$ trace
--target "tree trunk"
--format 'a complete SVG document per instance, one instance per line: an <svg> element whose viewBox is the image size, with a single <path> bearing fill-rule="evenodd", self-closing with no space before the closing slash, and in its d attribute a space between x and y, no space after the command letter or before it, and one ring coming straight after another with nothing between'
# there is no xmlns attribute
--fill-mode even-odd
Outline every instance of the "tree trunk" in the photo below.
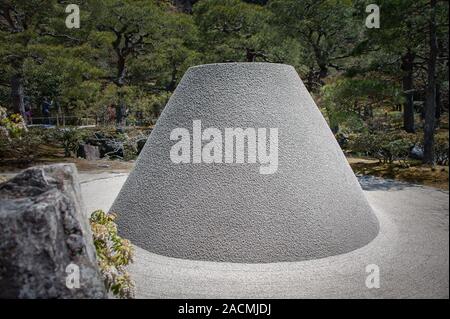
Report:
<svg viewBox="0 0 450 319"><path fill-rule="evenodd" d="M175 90L177 82L177 71L176 67L173 67L171 75L171 79L169 83L166 87L166 89L167 91L172 92Z"/></svg>
<svg viewBox="0 0 450 319"><path fill-rule="evenodd" d="M325 106L326 109L329 122L329 126L333 134L337 134L339 131L339 122L337 121L335 113L332 107L328 105Z"/></svg>
<svg viewBox="0 0 450 319"><path fill-rule="evenodd" d="M126 64L126 56L118 53L117 72L117 80L116 84L118 88L117 97L118 95L118 104L116 107L116 127L122 127L125 115L124 113L125 107L125 103L123 93L121 89L125 83L125 79L127 71Z"/></svg>
<svg viewBox="0 0 450 319"><path fill-rule="evenodd" d="M436 127L439 127L441 114L442 110L441 95L441 87L440 83L436 83L436 115L435 113L436 121Z"/></svg>
<svg viewBox="0 0 450 319"><path fill-rule="evenodd" d="M61 106L59 102L56 102L57 110L57 114L56 118L57 124L56 122L57 127L60 127L61 126L62 118L62 110Z"/></svg>
<svg viewBox="0 0 450 319"><path fill-rule="evenodd" d="M328 74L328 68L326 64L325 63L321 63L320 65L319 63L319 80L321 84L323 84L325 83L321 80L324 79Z"/></svg>
<svg viewBox="0 0 450 319"><path fill-rule="evenodd" d="M126 57L123 57L125 56L119 54L118 56L117 67L117 78L116 82L117 86L122 87L125 83L126 71Z"/></svg>
<svg viewBox="0 0 450 319"><path fill-rule="evenodd" d="M428 78L426 92L426 106L425 113L424 136L424 153L423 162L427 164L434 164L434 142L435 126L436 104L436 65L438 49L437 45L436 24L436 0L431 0L430 2L431 10L429 26L429 48L430 50L428 62Z"/></svg>
<svg viewBox="0 0 450 319"><path fill-rule="evenodd" d="M249 62L255 62L256 60L256 56L257 56L255 51L253 49L247 48L246 49L246 61Z"/></svg>
<svg viewBox="0 0 450 319"><path fill-rule="evenodd" d="M315 85L314 84L314 71L313 67L310 67L309 72L307 73L305 85L309 92L313 91Z"/></svg>
<svg viewBox="0 0 450 319"><path fill-rule="evenodd" d="M17 72L11 79L11 95L13 108L14 112L21 114L24 119L25 117L24 93L23 81L23 78L21 74Z"/></svg>
<svg viewBox="0 0 450 319"><path fill-rule="evenodd" d="M313 43L313 40L309 40L311 41L314 54L317 65L319 66L318 79L317 79L321 86L324 85L323 79L328 76L328 60L324 55L323 51L319 47L318 43Z"/></svg>
<svg viewBox="0 0 450 319"><path fill-rule="evenodd" d="M118 99L118 104L116 108L116 125L117 127L121 127L125 126L126 110L126 105L125 98L122 93L119 92Z"/></svg>
<svg viewBox="0 0 450 319"><path fill-rule="evenodd" d="M403 122L404 130L409 133L414 133L415 131L414 115L413 84L413 64L415 56L409 48L407 52L402 57L402 61L401 68L403 72L403 77L402 81L403 85L403 90L405 98L405 102L403 106Z"/></svg>

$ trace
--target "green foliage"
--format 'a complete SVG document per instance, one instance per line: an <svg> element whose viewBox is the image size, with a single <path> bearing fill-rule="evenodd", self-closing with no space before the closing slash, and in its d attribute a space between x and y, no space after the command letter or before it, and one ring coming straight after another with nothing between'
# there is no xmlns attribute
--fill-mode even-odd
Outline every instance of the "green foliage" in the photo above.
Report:
<svg viewBox="0 0 450 319"><path fill-rule="evenodd" d="M417 142L417 136L413 134L394 132L372 132L366 131L362 133L353 135L350 139L349 147L354 152L373 157L384 163L391 163L396 160L402 161L405 165L411 149Z"/></svg>
<svg viewBox="0 0 450 319"><path fill-rule="evenodd" d="M37 157L38 153L38 149L42 142L41 136L35 134L30 130L26 130L28 131L23 131L20 135L13 137L9 137L4 135L0 133L0 158L11 160L18 164L28 164L32 162Z"/></svg>
<svg viewBox="0 0 450 319"><path fill-rule="evenodd" d="M265 60L268 58L268 53L269 47L267 42L268 28L268 20L271 14L263 7L256 5L244 3L238 0L206 0L198 2L194 7L194 17L202 36L202 49L208 53L207 60L216 62L243 61L251 62Z"/></svg>
<svg viewBox="0 0 450 319"><path fill-rule="evenodd" d="M129 241L118 236L117 230L117 226L114 221L116 217L113 213L106 213L101 210L95 210L90 217L90 223L93 234L94 245L97 253L99 267L104 279L105 285L108 291L120 298L134 298L135 292L135 285L125 268L128 264L133 262L133 256L134 252L133 247Z"/></svg>
<svg viewBox="0 0 450 319"><path fill-rule="evenodd" d="M435 153L436 163L439 165L449 165L449 138L448 134L438 134L435 136L434 153Z"/></svg>
<svg viewBox="0 0 450 319"><path fill-rule="evenodd" d="M322 87L322 94L324 103L332 104L336 107L344 111L347 111L362 116L364 112L364 107L393 107L401 103L403 99L400 88L395 83L391 83L382 79L371 78L369 74L367 77L353 78L341 78L337 79L333 82Z"/></svg>
<svg viewBox="0 0 450 319"><path fill-rule="evenodd" d="M75 128L66 128L62 129L56 129L54 133L57 141L59 141L64 150L65 157L75 156L77 152L80 143L86 137L86 133L82 130Z"/></svg>
<svg viewBox="0 0 450 319"><path fill-rule="evenodd" d="M440 132L435 135L434 140L434 160L436 164L441 165L449 165L449 137L448 132ZM422 148L423 148L423 137L421 137L417 144Z"/></svg>
<svg viewBox="0 0 450 319"><path fill-rule="evenodd" d="M35 156L37 148L39 147L42 141L40 136L29 130L26 127L22 117L18 114L13 114L7 115L6 109L0 106L0 158L11 159L17 159L18 162L25 163L32 162Z"/></svg>
<svg viewBox="0 0 450 319"><path fill-rule="evenodd" d="M306 69L304 76L305 83L311 91L323 85L323 79L331 73L331 69L339 69L339 64L343 64L346 57L352 56L355 49L355 45L360 39L360 31L363 27L362 23L354 18L354 8L351 1L341 0L307 0L303 1L291 0L271 0L268 5L271 12L271 22L279 31L279 36L294 38L301 46L300 54L302 63Z"/></svg>
<svg viewBox="0 0 450 319"><path fill-rule="evenodd" d="M0 134L7 138L11 137L16 138L20 137L23 133L27 131L25 123L21 115L19 114L13 114L7 115L7 110L0 106Z"/></svg>
<svg viewBox="0 0 450 319"><path fill-rule="evenodd" d="M122 138L124 149L124 160L132 160L136 159L138 155L138 151L137 142L140 139L146 137L142 134L138 134L140 135L132 136L125 135L123 139Z"/></svg>
<svg viewBox="0 0 450 319"><path fill-rule="evenodd" d="M39 117L44 96L55 102L51 112L74 118L89 118L92 123L114 126L116 122L111 110L124 105L128 111L126 125L150 126L155 122L183 75L190 66L205 63L230 62L271 62L291 64L296 68L308 89L314 94L333 131L340 136L340 140L374 132L377 146L371 146L371 138L359 141L357 145L369 144L366 153L377 154L381 158L401 158L407 143L389 133L391 143L384 139L385 132L402 129L404 96L411 91L417 107L424 100L427 80L429 0L381 0L377 2L381 10L381 29L365 28L366 6L374 1L367 0L199 0L194 2L193 13L178 12L172 0L101 0L95 1L75 0L70 3L80 4L82 26L79 30L65 27L65 2L56 0L3 0L0 10L0 32L0 104L17 113L20 99L12 99L22 88L34 117ZM16 144L38 145L38 140L63 144L66 156L73 155L83 137L79 131L57 131L54 137L44 130L36 138L27 134L16 121L21 121L11 114L0 125L1 134L17 140ZM448 1L438 1L436 16L439 54L436 78L439 85L441 105L448 105L448 64L444 54L448 51ZM406 52L413 55L413 89L405 89L403 79L406 73L403 63ZM124 140L125 158L135 158L135 144L132 137ZM445 141L436 137L436 154L438 162L445 162ZM420 105L416 110L416 128L420 131L423 124L419 120ZM14 95L12 83L15 78L20 85ZM443 106L441 112L449 112Z"/></svg>
<svg viewBox="0 0 450 319"><path fill-rule="evenodd" d="M379 79L372 78L368 77L350 78L338 78L329 84L324 85L321 90L320 102L325 111L331 127L336 134L341 129L343 128L352 132L359 132L369 126L373 129L383 130L385 125L385 118L386 109L393 109L402 102L402 97L401 90L393 83ZM376 110L380 110L384 114L380 117L376 115Z"/></svg>

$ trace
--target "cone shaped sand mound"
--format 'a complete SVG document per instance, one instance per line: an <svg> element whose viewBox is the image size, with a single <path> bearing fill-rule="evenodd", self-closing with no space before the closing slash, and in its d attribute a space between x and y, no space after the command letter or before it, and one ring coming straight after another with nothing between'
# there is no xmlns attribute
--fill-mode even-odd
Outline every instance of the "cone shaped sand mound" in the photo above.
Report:
<svg viewBox="0 0 450 319"><path fill-rule="evenodd" d="M314 259L348 252L366 245L378 234L378 222L341 150L327 124L293 67L285 65L264 63L226 63L192 67L187 71L164 110L111 210L117 213L120 233L135 244L153 253L185 259L251 263L262 263Z"/></svg>

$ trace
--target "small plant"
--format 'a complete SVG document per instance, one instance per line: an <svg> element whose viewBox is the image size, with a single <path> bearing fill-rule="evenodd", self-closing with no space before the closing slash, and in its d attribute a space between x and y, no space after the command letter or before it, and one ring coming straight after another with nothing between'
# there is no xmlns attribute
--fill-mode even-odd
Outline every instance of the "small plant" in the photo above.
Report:
<svg viewBox="0 0 450 319"><path fill-rule="evenodd" d="M351 142L350 144L352 151L377 158L382 163L392 163L397 160L401 162L405 166L407 165L407 161L410 149L415 145L417 138L412 134L391 132L375 133L365 132L360 134L352 136Z"/></svg>
<svg viewBox="0 0 450 319"><path fill-rule="evenodd" d="M6 109L0 106L0 127L2 131L2 135L8 138L15 138L20 137L23 133L27 131L25 123L21 115L19 114L10 114L8 117Z"/></svg>
<svg viewBox="0 0 450 319"><path fill-rule="evenodd" d="M434 150L437 165L448 165L449 163L449 139L448 135L441 135L437 134L435 137Z"/></svg>
<svg viewBox="0 0 450 319"><path fill-rule="evenodd" d="M84 137L83 133L78 129L74 128L69 128L67 129L60 129L55 132L56 135L56 139L60 142L64 149L65 158L66 157L70 157L71 155L75 155L78 149L80 142L82 142Z"/></svg>
<svg viewBox="0 0 450 319"><path fill-rule="evenodd" d="M39 136L28 130L22 117L20 114L12 114L8 116L5 108L0 106L0 158L7 158L14 159L17 164L19 162L24 163L28 163L32 162L37 154L37 151L43 140Z"/></svg>
<svg viewBox="0 0 450 319"><path fill-rule="evenodd" d="M90 217L90 223L93 233L94 245L96 249L100 271L102 273L107 291L120 298L134 298L135 294L135 286L133 281L125 268L129 263L133 262L133 256L134 252L133 247L129 241L118 236L117 227L115 222L116 215L112 213L106 213L101 210L95 210Z"/></svg>

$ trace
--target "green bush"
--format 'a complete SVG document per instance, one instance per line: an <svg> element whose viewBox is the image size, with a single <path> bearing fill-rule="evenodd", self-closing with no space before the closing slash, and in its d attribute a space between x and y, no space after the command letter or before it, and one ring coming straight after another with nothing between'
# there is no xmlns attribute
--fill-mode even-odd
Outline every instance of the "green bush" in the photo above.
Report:
<svg viewBox="0 0 450 319"><path fill-rule="evenodd" d="M7 115L7 110L0 106L0 126L1 130L0 134L7 138L15 138L20 137L23 133L27 131L25 123L21 115L19 114L13 114Z"/></svg>
<svg viewBox="0 0 450 319"><path fill-rule="evenodd" d="M2 150L0 153L2 158L11 158L21 162L31 162L35 159L37 155L37 151L38 147L42 144L42 140L40 136L28 131L20 134L21 136L11 138L0 136L0 149Z"/></svg>
<svg viewBox="0 0 450 319"><path fill-rule="evenodd" d="M0 157L3 158L11 158L21 162L31 162L35 158L36 152L42 141L41 136L28 130L21 115L17 114L11 114L8 116L5 108L0 107L0 150L1 148Z"/></svg>
<svg viewBox="0 0 450 319"><path fill-rule="evenodd" d="M51 128L35 127L29 127L28 130L33 134L39 136L43 143L47 144L48 145L58 145L59 142L57 138L57 134L55 133L55 129Z"/></svg>
<svg viewBox="0 0 450 319"><path fill-rule="evenodd" d="M436 160L437 165L448 165L449 163L449 138L447 134L443 135L437 134L435 137L434 151Z"/></svg>
<svg viewBox="0 0 450 319"><path fill-rule="evenodd" d="M133 247L129 241L118 236L117 227L114 221L116 217L113 213L106 213L101 210L95 210L90 217L90 223L93 234L94 245L97 253L99 267L104 279L105 285L108 291L120 298L134 298L135 294L135 287L134 283L127 272L125 268L129 263L133 262L133 256L134 252Z"/></svg>
<svg viewBox="0 0 450 319"><path fill-rule="evenodd" d="M86 136L86 132L82 130L75 128L65 128L61 129L56 129L54 133L55 135L55 139L60 143L64 150L65 157L76 156L77 151L80 143L83 141Z"/></svg>
<svg viewBox="0 0 450 319"><path fill-rule="evenodd" d="M379 132L375 133L366 132L359 134L354 134L351 138L350 143L350 147L353 152L361 153L367 156L371 156L377 158L380 162L387 163L391 163L396 160L403 161L406 165L406 161L409 155L410 150L417 142L417 138L414 134L410 134L401 132Z"/></svg>

